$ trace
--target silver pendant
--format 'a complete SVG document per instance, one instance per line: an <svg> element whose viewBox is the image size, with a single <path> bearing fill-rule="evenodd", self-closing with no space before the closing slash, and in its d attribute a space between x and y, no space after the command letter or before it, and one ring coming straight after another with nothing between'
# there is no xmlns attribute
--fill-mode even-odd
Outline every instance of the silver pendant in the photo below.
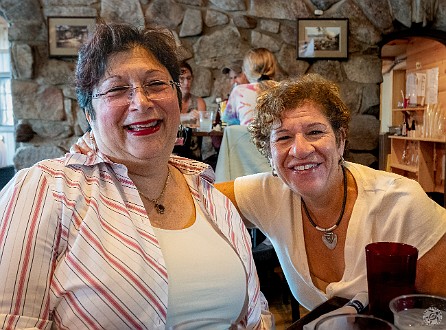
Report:
<svg viewBox="0 0 446 330"><path fill-rule="evenodd" d="M324 233L322 236L322 240L325 245L331 250L332 250L336 247L337 243L337 236L335 233L331 232L324 232Z"/></svg>

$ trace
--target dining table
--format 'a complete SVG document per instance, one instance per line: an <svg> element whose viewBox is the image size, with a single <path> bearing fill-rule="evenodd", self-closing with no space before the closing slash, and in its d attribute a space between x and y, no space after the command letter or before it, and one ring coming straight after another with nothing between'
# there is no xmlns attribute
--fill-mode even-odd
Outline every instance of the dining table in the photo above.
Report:
<svg viewBox="0 0 446 330"><path fill-rule="evenodd" d="M222 137L224 132L221 130L202 131L201 131L197 129L193 129L192 132L192 136L201 136L201 137L205 136L218 137Z"/></svg>
<svg viewBox="0 0 446 330"><path fill-rule="evenodd" d="M339 308L345 305L350 300L345 298L336 296L329 299L325 302L318 306L296 321L291 324L286 330L302 330L305 325L311 322L321 316Z"/></svg>

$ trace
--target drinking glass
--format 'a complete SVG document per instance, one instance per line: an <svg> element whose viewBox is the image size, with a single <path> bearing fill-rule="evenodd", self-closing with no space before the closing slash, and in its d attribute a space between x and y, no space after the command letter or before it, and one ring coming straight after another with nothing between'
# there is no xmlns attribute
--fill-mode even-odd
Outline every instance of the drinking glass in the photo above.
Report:
<svg viewBox="0 0 446 330"><path fill-rule="evenodd" d="M318 322L316 324L314 330L361 330L365 329L372 330L398 330L395 326L388 322L379 318L370 315L354 314L336 314L338 315L333 315L323 318Z"/></svg>
<svg viewBox="0 0 446 330"><path fill-rule="evenodd" d="M200 118L199 120L200 124L199 129L200 131L209 132L213 129L212 128L214 117L214 112L212 111L200 111L199 114Z"/></svg>
<svg viewBox="0 0 446 330"><path fill-rule="evenodd" d="M401 330L417 330L430 329L435 330L446 329L446 298L431 295L417 294L399 296L391 300L389 306L394 316L394 324Z"/></svg>
<svg viewBox="0 0 446 330"><path fill-rule="evenodd" d="M415 288L416 266L418 254L418 250L414 247L408 244L392 242L376 242L367 245L365 249L366 253L367 274L369 301L369 313L375 316L393 322L393 315L389 308L389 303L391 299L401 295L415 293Z"/></svg>

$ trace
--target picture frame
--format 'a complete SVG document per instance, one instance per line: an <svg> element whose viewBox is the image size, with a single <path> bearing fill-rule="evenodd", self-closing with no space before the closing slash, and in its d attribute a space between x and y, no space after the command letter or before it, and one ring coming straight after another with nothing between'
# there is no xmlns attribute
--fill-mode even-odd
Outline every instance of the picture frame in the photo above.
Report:
<svg viewBox="0 0 446 330"><path fill-rule="evenodd" d="M309 60L318 59L348 59L348 19L331 19L321 18L319 19L299 19L297 23L297 59Z"/></svg>
<svg viewBox="0 0 446 330"><path fill-rule="evenodd" d="M96 17L48 17L48 39L49 57L75 57L78 55L78 51L83 42L87 39L88 35L92 30L96 21Z"/></svg>

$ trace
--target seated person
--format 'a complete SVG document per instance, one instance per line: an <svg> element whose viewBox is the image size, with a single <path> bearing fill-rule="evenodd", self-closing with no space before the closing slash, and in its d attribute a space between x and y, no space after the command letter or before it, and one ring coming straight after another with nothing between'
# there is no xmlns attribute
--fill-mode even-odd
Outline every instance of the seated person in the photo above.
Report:
<svg viewBox="0 0 446 330"><path fill-rule="evenodd" d="M221 120L229 125L247 125L252 121L255 116L255 109L257 96L261 88L260 82L273 79L276 72L277 63L274 54L265 48L257 48L249 51L245 56L243 62L243 71L250 83L239 85L234 87L230 94L225 110L222 115Z"/></svg>
<svg viewBox="0 0 446 330"><path fill-rule="evenodd" d="M396 174L377 170L355 163L344 161L343 154L347 142L350 111L342 100L338 86L316 74L310 74L297 79L284 80L262 93L257 100L257 115L248 127L259 151L270 159L272 172L256 174L240 177L231 182L216 185L222 192L231 198L245 220L248 227L257 227L270 239L277 253L283 270L293 294L303 307L311 310L333 296L338 296L350 299L368 290L366 272L365 246L372 242L382 241L406 243L416 247L419 251L416 278L416 290L421 293L446 296L446 264L443 259L446 254L446 210L428 197L418 182Z"/></svg>
<svg viewBox="0 0 446 330"><path fill-rule="evenodd" d="M199 111L206 111L206 104L203 98L197 96L191 93L191 90L194 77L191 66L186 62L184 61L180 63L180 87L182 95L181 110L180 116L182 125L184 126L184 134L185 136L184 145L177 145L174 149L174 154L196 160L202 160L202 138L194 136L193 137L191 128L198 127L199 125Z"/></svg>
<svg viewBox="0 0 446 330"><path fill-rule="evenodd" d="M188 126L192 125L194 126L198 126L199 115L198 111L206 111L206 104L203 98L197 96L191 93L191 90L194 77L193 72L191 66L187 62L183 61L180 65L180 87L182 95L181 116L181 122Z"/></svg>
<svg viewBox="0 0 446 330"><path fill-rule="evenodd" d="M233 62L222 68L221 72L229 77L232 89L239 85L246 84L250 83L242 69L243 62L241 61L237 61L239 62Z"/></svg>
<svg viewBox="0 0 446 330"><path fill-rule="evenodd" d="M213 171L205 164L171 155L180 121L179 69L173 36L156 27L138 28L122 24L99 23L92 37L80 48L76 71L76 88L79 105L84 110L92 131L88 134L91 147L89 154L69 153L59 159L47 159L18 172L3 190L0 199L0 323L4 329L165 329L182 322L202 318L224 318L252 329L269 329L273 326L266 302L261 292L252 254L249 235L233 205L212 185Z"/></svg>

